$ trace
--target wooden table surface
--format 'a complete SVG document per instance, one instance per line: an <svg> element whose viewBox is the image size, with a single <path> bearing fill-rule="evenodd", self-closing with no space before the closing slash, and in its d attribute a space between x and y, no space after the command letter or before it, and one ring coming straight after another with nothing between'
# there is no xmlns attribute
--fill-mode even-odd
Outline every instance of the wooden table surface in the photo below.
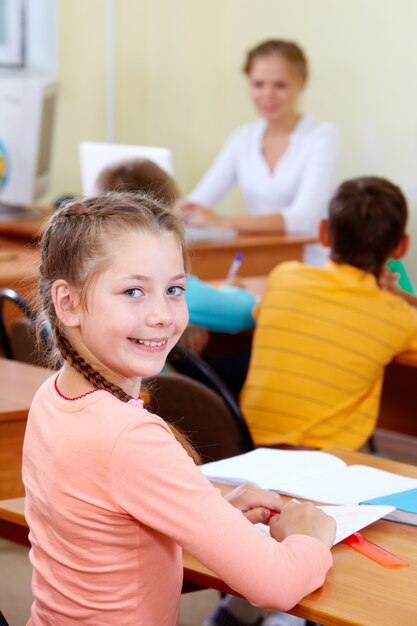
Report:
<svg viewBox="0 0 417 626"><path fill-rule="evenodd" d="M394 570L385 568L343 544L339 544L332 549L334 564L328 575L323 587L306 597L290 613L327 626L417 626L417 527L381 520L361 531L365 537L396 555L410 564L408 568ZM417 478L417 467L359 453L339 450L327 450L343 459L349 464L358 464L369 465L415 478ZM184 577L187 581L216 589L228 593L234 593L227 585L190 555L184 554Z"/></svg>
<svg viewBox="0 0 417 626"><path fill-rule="evenodd" d="M33 213L33 217L28 213L29 217L22 219L14 219L0 220L0 236L5 237L11 237L27 241L35 240L39 238L45 223L47 215L51 209L45 208L40 209L40 215Z"/></svg>
<svg viewBox="0 0 417 626"><path fill-rule="evenodd" d="M200 242L193 243L189 245L191 264L191 271L202 279L220 279L224 278L237 252L243 253L243 260L240 272L241 276L265 275L276 265L285 260L302 259L304 244L316 242L318 238L305 235L289 235L253 234L255 235L238 236L234 239ZM45 217L30 220L0 221L0 252L8 247L14 249L16 256L12 265L2 267L0 259L0 286L13 287L10 280L15 282L26 276L28 256L27 252L28 242L32 247L39 237L45 222ZM30 264L36 266L38 260L37 252L30 257ZM23 251L22 257L19 250Z"/></svg>
<svg viewBox="0 0 417 626"><path fill-rule="evenodd" d="M0 358L0 422L4 422L12 420L26 419L31 402L36 391L43 382L53 373L48 369L16 361Z"/></svg>
<svg viewBox="0 0 417 626"><path fill-rule="evenodd" d="M194 243L189 246L192 273L204 280L223 280L237 252L243 254L243 260L239 270L239 276L267 275L278 263L289 260L302 260L304 245L308 243L313 243L318 240L314 237L303 235L285 235L256 234L244 236L240 235L233 240Z"/></svg>
<svg viewBox="0 0 417 626"><path fill-rule="evenodd" d="M29 407L38 388L51 374L51 370L19 362L0 358L0 499L24 495L24 490L21 477L22 451L24 435Z"/></svg>
<svg viewBox="0 0 417 626"><path fill-rule="evenodd" d="M332 549L334 564L328 575L324 586L303 599L290 613L319 623L326 626L417 626L417 527L380 520L362 531L364 536L408 562L410 567L402 569L387 569L358 553L348 546L340 544ZM24 498L0 501L0 534L10 537L10 528L14 530L16 539L27 543L27 528L23 513ZM225 592L234 593L227 585L190 555L184 554L184 583L217 589ZM417 478L417 467L403 464L363 454L338 450L328 450L350 464L359 463Z"/></svg>

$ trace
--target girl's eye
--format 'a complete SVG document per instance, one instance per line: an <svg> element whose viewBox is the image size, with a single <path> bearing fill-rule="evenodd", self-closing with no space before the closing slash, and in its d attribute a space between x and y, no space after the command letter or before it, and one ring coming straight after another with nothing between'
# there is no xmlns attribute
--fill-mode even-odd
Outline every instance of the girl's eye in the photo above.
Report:
<svg viewBox="0 0 417 626"><path fill-rule="evenodd" d="M178 296L182 294L185 290L185 288L181 286L177 285L176 286L172 286L167 289L167 294L171 296Z"/></svg>
<svg viewBox="0 0 417 626"><path fill-rule="evenodd" d="M142 295L142 291L138 288L132 288L124 291L124 294L128 296L130 298L137 298Z"/></svg>

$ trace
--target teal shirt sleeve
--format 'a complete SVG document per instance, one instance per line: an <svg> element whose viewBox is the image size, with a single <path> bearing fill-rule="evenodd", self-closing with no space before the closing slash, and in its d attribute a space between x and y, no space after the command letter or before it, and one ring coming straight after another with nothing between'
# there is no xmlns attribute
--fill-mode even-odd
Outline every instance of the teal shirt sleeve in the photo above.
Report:
<svg viewBox="0 0 417 626"><path fill-rule="evenodd" d="M190 324L202 326L212 331L230 333L238 333L253 327L254 323L252 311L256 302L256 297L248 291L237 287L229 286L218 289L192 275L188 276L185 296L189 311Z"/></svg>

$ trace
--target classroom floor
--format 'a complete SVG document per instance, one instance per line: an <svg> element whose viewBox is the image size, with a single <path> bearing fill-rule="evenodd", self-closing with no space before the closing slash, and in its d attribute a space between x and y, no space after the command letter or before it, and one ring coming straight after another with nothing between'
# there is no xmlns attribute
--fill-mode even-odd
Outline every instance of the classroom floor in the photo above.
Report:
<svg viewBox="0 0 417 626"><path fill-rule="evenodd" d="M10 626L25 626L30 612L30 607L32 600L30 588L31 570L28 558L28 549L24 547L5 540L0 539L0 570L1 574L0 597L0 609L4 614ZM181 599L181 614L179 626L200 626L204 619L217 604L219 600L219 594L212 590L207 590L183 595ZM379 454L400 461L417 465L417 439L377 430L375 438Z"/></svg>

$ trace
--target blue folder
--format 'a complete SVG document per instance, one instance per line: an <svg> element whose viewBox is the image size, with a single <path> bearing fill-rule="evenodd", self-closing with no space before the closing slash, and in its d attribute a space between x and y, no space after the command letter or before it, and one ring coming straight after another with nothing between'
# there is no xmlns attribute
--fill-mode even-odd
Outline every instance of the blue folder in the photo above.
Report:
<svg viewBox="0 0 417 626"><path fill-rule="evenodd" d="M417 488L395 493L361 502L361 504L388 505L395 506L397 509L385 517L387 519L417 526Z"/></svg>

